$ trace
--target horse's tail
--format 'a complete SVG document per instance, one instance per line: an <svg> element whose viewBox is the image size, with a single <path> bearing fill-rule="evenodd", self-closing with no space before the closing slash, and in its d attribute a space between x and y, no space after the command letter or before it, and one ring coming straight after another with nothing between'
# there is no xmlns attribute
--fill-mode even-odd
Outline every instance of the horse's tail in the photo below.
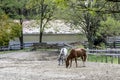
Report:
<svg viewBox="0 0 120 80"><path fill-rule="evenodd" d="M83 49L82 50L84 54L83 53L84 58L83 56L83 61L86 61L87 57L86 51L87 50Z"/></svg>

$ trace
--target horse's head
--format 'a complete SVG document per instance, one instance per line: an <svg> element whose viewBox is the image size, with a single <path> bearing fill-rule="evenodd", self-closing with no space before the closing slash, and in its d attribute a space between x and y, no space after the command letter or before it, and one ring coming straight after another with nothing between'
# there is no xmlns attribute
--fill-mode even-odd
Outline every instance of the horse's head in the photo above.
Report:
<svg viewBox="0 0 120 80"><path fill-rule="evenodd" d="M67 58L66 63L66 68L68 68L69 64L69 60Z"/></svg>

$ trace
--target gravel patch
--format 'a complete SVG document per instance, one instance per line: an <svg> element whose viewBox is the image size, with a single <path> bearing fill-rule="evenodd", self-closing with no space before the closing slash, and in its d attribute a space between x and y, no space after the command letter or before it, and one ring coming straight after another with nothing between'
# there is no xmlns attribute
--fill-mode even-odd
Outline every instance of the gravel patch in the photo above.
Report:
<svg viewBox="0 0 120 80"><path fill-rule="evenodd" d="M86 62L86 67L82 67L82 62L80 61L78 61L78 68L76 68L74 64L74 60L71 68L65 68L65 64L61 66L58 66L57 58L58 54L59 53L55 52L49 51L51 52L45 51L37 51L35 52L16 52L5 54L1 54L0 57L0 80L120 80L120 65L118 64L110 64L102 63Z"/></svg>

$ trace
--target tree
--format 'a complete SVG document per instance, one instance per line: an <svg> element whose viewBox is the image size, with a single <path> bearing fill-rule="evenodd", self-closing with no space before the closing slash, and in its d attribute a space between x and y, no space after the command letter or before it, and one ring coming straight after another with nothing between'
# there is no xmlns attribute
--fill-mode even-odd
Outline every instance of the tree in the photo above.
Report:
<svg viewBox="0 0 120 80"><path fill-rule="evenodd" d="M69 12L65 12L70 16L66 16L68 17L63 19L65 19L72 24L73 27L81 30L86 36L89 43L89 48L93 48L96 43L95 44L96 40L101 40L102 38L103 40L104 36L103 34L99 32L101 25L100 26L100 21L105 19L107 16L104 14L109 14L115 10L115 9L116 8L112 9L114 7L110 7L113 6L113 3L107 3L106 1L102 0L86 0L85 2L83 1L73 0L69 0L69 4L68 2L69 7L66 8L68 8L67 11ZM99 42L100 43L102 41L99 41ZM104 40L103 41L104 43Z"/></svg>
<svg viewBox="0 0 120 80"><path fill-rule="evenodd" d="M1 1L2 5L2 10L4 10L4 12L8 15L9 15L10 18L15 19L19 19L20 23L21 27L22 26L23 22L23 21L25 17L25 12L26 8L25 10L26 1L28 0L3 0ZM23 49L23 30L22 27L21 28L20 31L21 29L21 35L19 37L21 49Z"/></svg>
<svg viewBox="0 0 120 80"><path fill-rule="evenodd" d="M20 32L21 30L21 26L17 23L16 23L9 19L9 17L4 13L0 13L0 46L8 46L10 39L14 39L15 37L19 37L21 33Z"/></svg>
<svg viewBox="0 0 120 80"><path fill-rule="evenodd" d="M54 12L56 9L56 5L54 1L55 0L30 0L28 3L27 8L32 9L36 9L37 15L36 16L36 20L38 20L40 25L40 29L39 42L41 43L42 42L42 38L44 30L44 29L49 21L53 18L54 14Z"/></svg>
<svg viewBox="0 0 120 80"><path fill-rule="evenodd" d="M89 48L93 48L94 41L96 36L97 36L97 31L99 28L100 23L99 25L99 23L101 18L100 17L99 15L94 12L96 11L92 11L92 9L96 9L98 7L94 8L93 7L94 5L95 7L94 2L88 2L89 4L91 3L91 5L84 5L86 4L82 1L76 1L78 0L74 1L71 0L71 2L69 2L69 6L71 6L67 9L69 9L69 12L66 13L70 16L66 18L69 18L67 19L68 21L69 22L74 25L74 28L80 29L85 35L87 37L89 44Z"/></svg>

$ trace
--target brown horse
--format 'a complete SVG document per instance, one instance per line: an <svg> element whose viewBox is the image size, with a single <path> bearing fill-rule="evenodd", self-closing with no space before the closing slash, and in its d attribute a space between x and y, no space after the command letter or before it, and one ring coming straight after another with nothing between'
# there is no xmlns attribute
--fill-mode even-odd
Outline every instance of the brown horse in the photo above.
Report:
<svg viewBox="0 0 120 80"><path fill-rule="evenodd" d="M76 66L77 68L77 58L80 57L81 57L81 58L83 62L83 66L85 66L84 62L85 62L87 57L86 50L85 49L77 48L78 49L73 49L71 50L69 55L68 56L66 60L66 68L68 68L69 64L69 60L70 62L70 68L72 65L72 60L75 59Z"/></svg>

